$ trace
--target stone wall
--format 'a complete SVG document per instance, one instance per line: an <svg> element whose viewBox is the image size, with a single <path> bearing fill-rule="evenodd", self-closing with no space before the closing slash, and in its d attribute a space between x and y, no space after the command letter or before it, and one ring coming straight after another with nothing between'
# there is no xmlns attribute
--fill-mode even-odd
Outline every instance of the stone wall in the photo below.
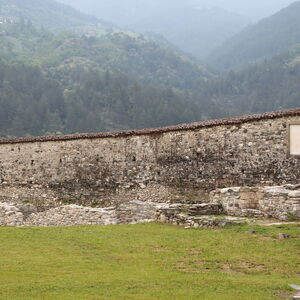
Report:
<svg viewBox="0 0 300 300"><path fill-rule="evenodd" d="M188 228L211 228L245 224L263 224L261 219L270 218L278 218L285 221L293 220L293 222L300 220L300 186L287 185L277 187L233 188L219 189L210 193L210 200L213 202L205 203L188 203L185 201L174 203L162 203L138 200L121 203L115 206L102 208L86 207L72 204L70 205L63 205L38 211L38 208L32 204L26 203L7 203L0 202L0 226L63 226L86 225L99 225L132 224L150 222L154 221L158 222L171 224Z"/></svg>
<svg viewBox="0 0 300 300"><path fill-rule="evenodd" d="M124 203L116 207L97 208L74 205L64 205L46 210L42 212L38 212L35 206L30 204L26 204L0 203L0 226L11 226L15 227L32 226L65 226L88 225L102 225L131 224L151 222L156 221L156 215L159 210L168 207L163 203L159 204L159 203L135 201Z"/></svg>
<svg viewBox="0 0 300 300"><path fill-rule="evenodd" d="M300 109L226 120L210 121L173 127L137 131L56 137L48 137L0 140L0 202L34 203L40 213L46 209L55 208L61 205L76 204L97 207L103 207L134 200L161 202L171 202L180 199L203 202L207 192L217 188L232 186L243 186L295 184L300 181L300 158L288 156L287 125L291 122L300 121Z"/></svg>
<svg viewBox="0 0 300 300"><path fill-rule="evenodd" d="M38 212L35 206L30 204L26 204L0 203L0 226L12 226L16 227L33 226L65 226L88 225L102 225L131 224L153 222L158 222L171 224L188 228L197 228L201 227L210 228L244 224L246 222L253 223L253 220L248 218L225 216L222 205L211 203L196 204L176 203L161 203L137 201L129 201L114 207L98 208L86 207L75 205L64 205L41 212Z"/></svg>
<svg viewBox="0 0 300 300"><path fill-rule="evenodd" d="M300 219L300 185L287 185L283 186L252 187L236 187L220 189L210 192L210 201L213 203L221 204L225 213L232 215L252 217L274 218L284 220L295 219Z"/></svg>

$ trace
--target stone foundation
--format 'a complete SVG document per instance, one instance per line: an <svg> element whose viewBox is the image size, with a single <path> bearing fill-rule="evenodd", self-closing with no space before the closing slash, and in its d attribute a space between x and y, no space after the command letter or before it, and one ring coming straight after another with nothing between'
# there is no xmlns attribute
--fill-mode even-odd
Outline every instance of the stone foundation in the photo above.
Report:
<svg viewBox="0 0 300 300"><path fill-rule="evenodd" d="M161 223L165 223L183 227L188 228L206 228L225 227L229 225L240 225L245 223L245 219L241 218L235 218L222 215L224 210L220 204L207 203L187 205L178 203L179 204L171 204L166 208L162 208L157 211L156 216L156 221Z"/></svg>
<svg viewBox="0 0 300 300"><path fill-rule="evenodd" d="M0 202L0 226L57 226L90 225L131 224L157 221L191 228L206 227L204 228L221 227L234 224L241 224L245 222L245 218L263 219L270 218L284 220L300 220L300 185L283 185L285 186L261 187L235 187L215 190L209 194L210 202L208 203L205 195L200 199L175 198L167 197L164 202L160 202L155 199L156 193L144 195L154 195L152 202L147 198L141 202L142 193L131 191L138 200L117 202L115 206L102 207L87 207L74 204L66 205L55 202L47 202L42 206L43 199L35 205L31 203L15 201Z"/></svg>
<svg viewBox="0 0 300 300"><path fill-rule="evenodd" d="M215 190L210 193L210 202L221 204L226 214L236 216L245 216L269 218L274 218L283 220L294 219L300 219L300 184L298 185L270 186L262 187L235 187Z"/></svg>
<svg viewBox="0 0 300 300"><path fill-rule="evenodd" d="M157 212L156 221L162 223L171 224L177 226L181 226L187 228L223 228L227 226L242 225L249 221L245 218L239 217L223 216L209 215L194 216L184 213L180 213L174 212L178 209L169 208L167 209L162 209Z"/></svg>
<svg viewBox="0 0 300 300"><path fill-rule="evenodd" d="M131 224L151 222L156 221L156 212L167 205L162 203L162 204L150 202L133 201L116 207L96 208L74 205L64 205L40 212L32 205L14 205L7 203L0 203L0 226L12 226L16 227L25 226L65 226L88 225L103 225L126 224Z"/></svg>
<svg viewBox="0 0 300 300"><path fill-rule="evenodd" d="M234 224L241 224L246 221L241 218L220 217L219 215L223 212L221 205L217 204L191 204L189 205L180 203L172 204L148 202L134 201L116 207L98 208L84 207L76 205L66 205L50 209L39 213L32 205L16 206L6 203L0 203L0 226L12 226L16 227L25 226L65 226L88 225L102 225L131 224L153 222L167 223L192 228L206 227L204 228L223 227Z"/></svg>

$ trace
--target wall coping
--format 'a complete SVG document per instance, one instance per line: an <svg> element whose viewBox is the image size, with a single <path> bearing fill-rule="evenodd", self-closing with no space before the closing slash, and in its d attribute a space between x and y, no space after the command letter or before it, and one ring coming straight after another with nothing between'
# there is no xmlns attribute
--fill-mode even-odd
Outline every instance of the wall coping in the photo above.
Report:
<svg viewBox="0 0 300 300"><path fill-rule="evenodd" d="M56 136L40 136L34 137L12 138L0 138L0 144L9 144L32 143L38 142L59 141L65 141L85 139L115 138L121 137L136 136L158 134L176 131L195 130L197 129L214 127L228 125L235 125L257 121L263 120L274 119L286 117L300 116L300 108L296 108L294 109L284 110L265 113L262 114L246 115L238 117L212 120L187 124L182 124L173 126L136 130L118 131L110 132L90 133L76 134Z"/></svg>

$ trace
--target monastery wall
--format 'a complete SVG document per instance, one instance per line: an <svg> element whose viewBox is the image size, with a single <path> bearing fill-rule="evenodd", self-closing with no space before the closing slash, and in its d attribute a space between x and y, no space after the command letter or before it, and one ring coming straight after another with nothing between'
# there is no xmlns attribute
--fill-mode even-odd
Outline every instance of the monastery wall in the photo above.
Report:
<svg viewBox="0 0 300 300"><path fill-rule="evenodd" d="M205 193L215 189L236 186L268 186L300 183L300 155L290 155L290 143L293 143L292 149L297 154L297 142L300 138L297 134L297 128L293 127L292 138L290 134L290 124L300 124L300 109L291 110L224 120L210 121L186 125L147 130L94 134L14 139L0 139L0 201L14 203L21 202L34 204L41 210L63 204L76 204L102 207L135 200L164 202L184 199L191 201L202 201Z"/></svg>

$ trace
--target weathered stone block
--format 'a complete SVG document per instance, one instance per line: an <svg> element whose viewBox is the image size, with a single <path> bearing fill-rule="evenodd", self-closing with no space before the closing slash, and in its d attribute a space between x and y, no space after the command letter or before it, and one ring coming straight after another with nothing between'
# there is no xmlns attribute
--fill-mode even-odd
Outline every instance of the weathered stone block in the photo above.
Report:
<svg viewBox="0 0 300 300"><path fill-rule="evenodd" d="M283 220L289 219L289 215L293 215L299 218L300 203L296 197L300 191L299 185L287 185L289 186L256 187L250 188L252 187L241 188L239 193L226 194L222 193L222 190L217 190L210 193L210 199L212 202L221 204L225 212L230 215L235 215L259 217L271 217Z"/></svg>

